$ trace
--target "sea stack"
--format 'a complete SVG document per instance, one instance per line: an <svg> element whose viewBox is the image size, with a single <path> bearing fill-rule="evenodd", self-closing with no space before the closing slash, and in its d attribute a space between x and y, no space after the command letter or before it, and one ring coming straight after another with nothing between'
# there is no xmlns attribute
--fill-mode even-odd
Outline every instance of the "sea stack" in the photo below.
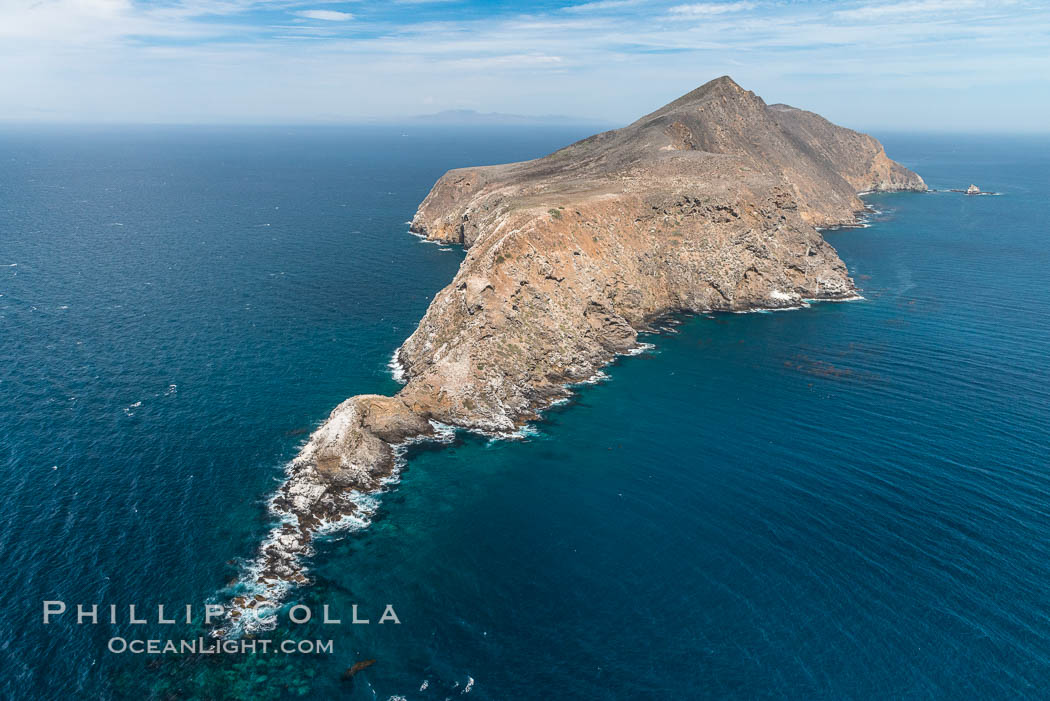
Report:
<svg viewBox="0 0 1050 701"><path fill-rule="evenodd" d="M407 384L395 397L368 395L351 398L336 408L295 460L273 504L290 522L264 546L259 561L260 582L301 581L300 558L318 524L352 514L358 508L348 496L377 489L395 468L397 443L432 433L432 422L493 433L511 432L618 355L630 351L652 320L672 313L794 307L806 300L843 300L857 293L845 266L818 228L852 224L864 206L857 193L869 191L927 190L922 178L888 158L877 140L788 105L770 105L729 78L721 76L623 128L600 133L533 161L451 170L439 179L412 219L412 231L431 240L462 245L469 250L454 280L436 295L418 327L395 354Z"/></svg>

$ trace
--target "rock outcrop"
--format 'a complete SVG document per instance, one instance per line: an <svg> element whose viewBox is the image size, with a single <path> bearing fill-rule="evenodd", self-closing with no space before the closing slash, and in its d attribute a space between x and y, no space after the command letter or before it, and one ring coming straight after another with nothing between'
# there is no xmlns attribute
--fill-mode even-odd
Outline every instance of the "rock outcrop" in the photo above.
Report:
<svg viewBox="0 0 1050 701"><path fill-rule="evenodd" d="M876 139L832 124L815 114L783 105L769 105L725 76L708 83L626 127L592 136L535 161L449 171L436 183L412 220L411 230L428 238L469 248L455 279L434 298L423 320L397 353L407 384L396 397L358 396L338 406L290 467L290 478L273 502L290 520L283 541L271 539L260 556L260 582L301 578L299 559L319 523L353 513L355 506L345 495L372 490L395 468L394 445L432 432L432 422L490 432L508 432L536 416L536 411L568 393L567 385L590 377L616 355L631 350L651 320L669 313L790 307L809 299L843 299L856 295L847 269L817 228L852 223L863 205L857 193L875 190L926 190L922 178L889 159Z"/></svg>

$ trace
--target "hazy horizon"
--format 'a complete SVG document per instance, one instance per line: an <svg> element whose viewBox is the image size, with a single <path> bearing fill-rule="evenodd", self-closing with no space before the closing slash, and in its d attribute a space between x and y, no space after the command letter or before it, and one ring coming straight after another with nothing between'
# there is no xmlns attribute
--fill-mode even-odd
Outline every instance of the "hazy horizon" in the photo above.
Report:
<svg viewBox="0 0 1050 701"><path fill-rule="evenodd" d="M473 129L482 128L560 129L585 128L594 129L594 133L627 127L631 122L615 123L584 119L559 122L493 122L489 123L445 122L430 124L422 120L408 121L421 115L408 115L381 119L334 122L304 121L266 122L232 121L225 122L129 121L116 120L104 121L51 121L7 120L0 118L0 129L34 129L58 130L67 129L146 128L227 129L233 131L241 129L332 129L361 127ZM914 135L1030 137L1050 137L1050 127L1039 129L1003 129L931 128L883 127L837 122L838 126L876 135ZM534 115L510 115L525 117Z"/></svg>
<svg viewBox="0 0 1050 701"><path fill-rule="evenodd" d="M644 2L637 0L531 3L525 12L515 3L456 0L397 0L393 2L306 0L167 0L161 4L126 0L7 0L0 3L0 123L280 125L393 123L451 109L530 116L563 115L577 124L624 125L724 73L771 103L782 102L819 113L837 123L862 130L973 133L1044 133L1050 104L1050 54L1044 50L1050 14L1046 3L969 0L912 0L829 2Z"/></svg>

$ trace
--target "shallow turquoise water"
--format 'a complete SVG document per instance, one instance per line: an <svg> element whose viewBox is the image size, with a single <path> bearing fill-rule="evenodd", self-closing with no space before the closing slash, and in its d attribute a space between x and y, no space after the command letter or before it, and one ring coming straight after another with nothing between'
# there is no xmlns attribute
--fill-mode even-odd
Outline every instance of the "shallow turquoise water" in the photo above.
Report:
<svg viewBox="0 0 1050 701"><path fill-rule="evenodd" d="M1050 142L1044 138L884 136L888 151L940 189L976 183L1003 196L970 198L951 193L879 195L868 199L880 212L870 228L827 232L864 291L865 301L787 312L693 318L653 341L654 351L617 362L605 383L582 388L574 402L551 411L525 441L497 442L464 435L452 447L417 449L371 528L323 542L311 566L317 582L296 599L347 614L353 602L374 620L387 602L396 606L401 626L282 626L276 635L334 640L334 655L166 661L158 666L104 652L111 634L143 633L126 626L40 625L41 599L127 604L204 602L225 584L267 531L266 499L309 429L346 395L397 389L384 365L439 288L451 278L462 255L409 237L404 224L435 178L448 167L533 157L587 133L576 131L212 130L5 131L0 143L0 267L0 466L0 551L9 570L1 591L5 697L184 695L446 698L470 687L470 698L804 697L809 698L1011 698L1041 695L1050 677L1050 519L1047 263L1045 194L1050 188ZM339 681L341 670L363 657L378 660L351 683Z"/></svg>

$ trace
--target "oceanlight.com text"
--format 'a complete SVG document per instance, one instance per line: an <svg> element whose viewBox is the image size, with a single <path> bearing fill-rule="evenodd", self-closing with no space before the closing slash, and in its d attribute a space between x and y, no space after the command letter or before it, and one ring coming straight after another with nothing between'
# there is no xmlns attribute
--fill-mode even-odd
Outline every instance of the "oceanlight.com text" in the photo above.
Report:
<svg viewBox="0 0 1050 701"><path fill-rule="evenodd" d="M115 637L108 640L107 649L110 653L158 655L173 654L225 654L229 655L244 654L330 654L334 651L333 640L309 640L233 639L219 640L201 637L194 639L173 640L169 639L128 639L121 637Z"/></svg>

